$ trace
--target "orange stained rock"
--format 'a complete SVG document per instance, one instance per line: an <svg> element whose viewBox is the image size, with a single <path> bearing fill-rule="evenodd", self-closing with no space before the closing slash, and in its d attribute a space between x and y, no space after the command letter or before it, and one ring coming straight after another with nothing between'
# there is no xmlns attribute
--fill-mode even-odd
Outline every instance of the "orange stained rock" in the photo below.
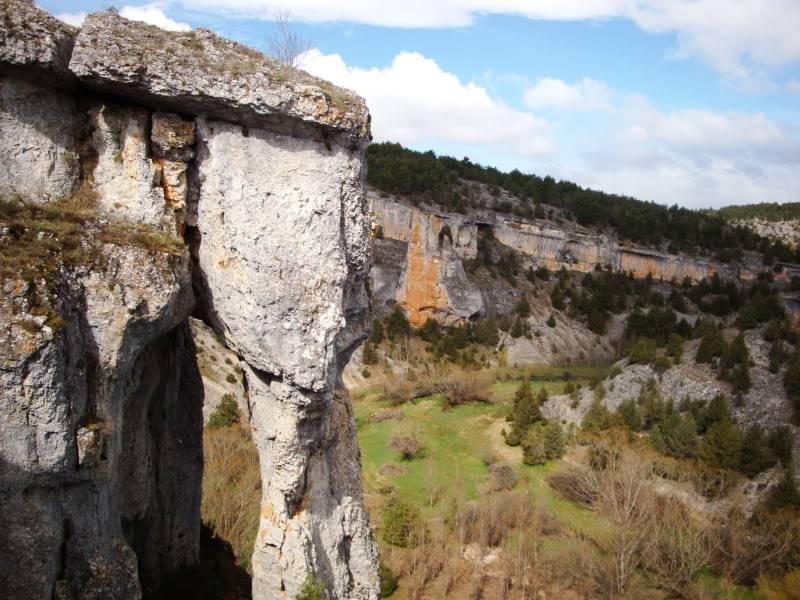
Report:
<svg viewBox="0 0 800 600"><path fill-rule="evenodd" d="M440 256L438 247L434 252L428 252L428 228L432 227L435 232L441 227L440 219L432 216L428 218L428 224L423 224L423 219L415 216L409 241L406 260L407 265L403 283L397 293L396 300L404 309L412 326L421 326L437 309L446 310L449 304L448 294L440 281Z"/></svg>

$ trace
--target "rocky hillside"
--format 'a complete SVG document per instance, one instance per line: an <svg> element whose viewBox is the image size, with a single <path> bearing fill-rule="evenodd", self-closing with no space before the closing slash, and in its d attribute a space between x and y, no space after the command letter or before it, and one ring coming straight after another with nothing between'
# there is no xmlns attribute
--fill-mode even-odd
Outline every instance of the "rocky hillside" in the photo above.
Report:
<svg viewBox="0 0 800 600"><path fill-rule="evenodd" d="M783 204L769 203L760 203L751 205L731 206L720 209L716 213L732 225L749 229L763 237L782 242L791 247L797 247L800 242L800 203L787 203Z"/></svg>
<svg viewBox="0 0 800 600"><path fill-rule="evenodd" d="M365 284L369 265L369 221L365 197L365 152L369 137L369 117L362 99L204 30L174 34L106 12L89 15L80 31L66 26L25 0L1 0L0 5L0 273L3 290L0 306L0 585L6 598L138 598L151 595L197 563L200 538L201 439L204 371L209 397L232 393L245 403L261 463L261 520L252 562L254 598L292 598L308 576L324 582L332 598L373 600L378 597L377 552L363 506L352 412L346 396L337 391L342 367L367 333L371 318ZM207 383L220 374L207 367L221 359L225 366L218 390ZM228 392L228 375L247 393ZM204 324L189 327L192 314Z"/></svg>

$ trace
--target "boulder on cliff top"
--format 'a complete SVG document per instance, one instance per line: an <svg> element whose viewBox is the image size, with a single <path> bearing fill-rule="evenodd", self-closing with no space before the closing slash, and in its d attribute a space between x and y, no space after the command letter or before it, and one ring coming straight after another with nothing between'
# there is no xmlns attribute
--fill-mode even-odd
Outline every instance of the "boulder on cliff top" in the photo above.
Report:
<svg viewBox="0 0 800 600"><path fill-rule="evenodd" d="M32 69L66 78L72 78L68 67L77 29L67 25L25 0L0 0L0 64L5 70L9 67L23 67L28 71Z"/></svg>
<svg viewBox="0 0 800 600"><path fill-rule="evenodd" d="M141 22L128 20L111 11L88 15L77 38L69 67L84 84L99 91L122 95L139 102L182 112L187 112L291 134L303 129L344 133L359 139L369 138L369 115L363 99L343 89L267 57L252 49L203 29L186 32L169 32Z"/></svg>

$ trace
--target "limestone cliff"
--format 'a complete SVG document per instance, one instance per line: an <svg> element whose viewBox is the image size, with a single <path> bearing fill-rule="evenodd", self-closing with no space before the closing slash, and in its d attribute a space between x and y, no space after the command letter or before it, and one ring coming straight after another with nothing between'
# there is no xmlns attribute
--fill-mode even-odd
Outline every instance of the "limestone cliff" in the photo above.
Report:
<svg viewBox="0 0 800 600"><path fill-rule="evenodd" d="M171 574L198 561L203 390L187 319L193 309L239 359L248 392L250 420L261 463L263 500L253 565L255 598L292 598L308 574L323 580L332 599L377 599L377 551L364 510L352 409L340 386L342 367L366 333L371 313L365 284L370 260L363 155L369 139L369 117L362 99L204 30L172 34L109 12L90 15L78 32L22 0L0 1L0 243L4 248L0 310L0 491L4 508L0 528L0 587L16 598L137 598L156 590Z"/></svg>
<svg viewBox="0 0 800 600"><path fill-rule="evenodd" d="M490 211L472 211L465 215L442 212L430 206L412 207L385 193L369 192L370 205L375 216L377 232L375 263L372 272L374 298L378 305L396 303L403 307L412 325L422 325L429 316L449 325L486 314L485 302L481 300L480 288L465 273L463 262L476 257L478 240L482 232L491 232L493 239L520 256L525 266L544 267L555 272L563 267L571 271L590 272L598 265L609 266L615 270L631 273L634 277L679 282L687 278L695 282L716 274L725 279L751 280L761 265L725 264L696 257L669 253L650 248L624 244L612 236L592 231L564 219L559 223L543 219L532 220L506 216ZM779 278L788 276L786 270Z"/></svg>

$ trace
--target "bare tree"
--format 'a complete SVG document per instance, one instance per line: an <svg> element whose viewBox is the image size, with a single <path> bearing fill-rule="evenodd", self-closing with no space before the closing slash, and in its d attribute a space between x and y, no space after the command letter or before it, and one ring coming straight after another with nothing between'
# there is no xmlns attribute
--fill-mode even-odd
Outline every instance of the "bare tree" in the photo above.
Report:
<svg viewBox="0 0 800 600"><path fill-rule="evenodd" d="M290 27L290 11L286 10L277 10L274 15L276 30L269 40L269 54L278 61L286 65L294 67L299 67L301 62L301 56L311 48L311 42L297 35Z"/></svg>

